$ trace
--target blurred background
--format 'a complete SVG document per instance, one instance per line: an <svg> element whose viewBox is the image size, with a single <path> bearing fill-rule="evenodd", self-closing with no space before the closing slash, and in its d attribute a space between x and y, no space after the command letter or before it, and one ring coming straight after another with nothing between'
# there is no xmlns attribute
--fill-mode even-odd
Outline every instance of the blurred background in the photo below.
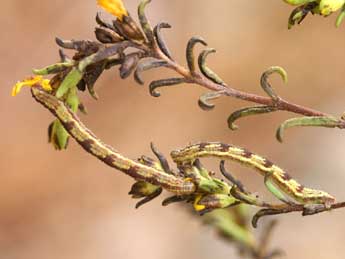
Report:
<svg viewBox="0 0 345 259"><path fill-rule="evenodd" d="M55 35L67 39L94 39L95 14L98 10L95 1L75 0L43 1L3 0L0 15L2 37L0 47L1 90L0 101L1 133L0 180L0 258L9 259L63 259L120 258L133 259L138 257L156 259L169 258L239 258L234 247L220 240L212 229L202 226L199 219L189 214L187 210L175 205L164 208L160 205L161 197L138 210L134 209L135 202L127 195L133 180L117 171L112 170L87 154L72 141L67 152L56 152L47 142L47 127L53 117L31 99L29 91L23 91L15 98L10 97L11 88L15 82L31 74L31 68L39 68L58 61L57 47L54 42ZM171 1L153 1L148 12L152 22L169 21L174 28L164 33L177 60L183 63L186 42L192 35L202 35L219 53L209 58L209 65L233 87L249 92L263 94L258 84L261 73L271 65L281 65L289 73L289 84L284 86L276 75L271 81L278 93L286 99L338 116L345 110L345 89L344 66L345 24L337 30L334 25L335 15L327 19L309 16L302 25L287 31L287 20L292 8L279 0L224 0L210 1L205 0ZM231 111L249 104L235 99L222 98L213 112L203 112L197 105L197 98L206 90L194 85L184 85L163 89L161 98L150 97L147 88L136 85L132 78L125 81L119 79L117 68L102 75L96 87L100 97L98 103L85 94L83 99L89 110L89 115L80 117L100 138L133 159L143 154L150 155L149 142L153 141L166 155L172 150L196 141L220 141L245 147L274 161L305 185L328 191L340 200L345 200L345 173L345 132L340 130L303 128L289 130L285 135L285 144L280 144L273 138L278 124L294 115L280 112L239 121L240 130L233 132L227 129L226 120ZM294 214L280 216L272 245L286 250L286 258L344 258L345 222L344 209L307 218ZM263 179L251 170L229 163L228 168L253 190L264 194ZM174 74L169 71L159 70L145 74L146 82ZM125 0L126 7L134 14L139 0ZM217 171L217 162L206 161L210 167Z"/></svg>

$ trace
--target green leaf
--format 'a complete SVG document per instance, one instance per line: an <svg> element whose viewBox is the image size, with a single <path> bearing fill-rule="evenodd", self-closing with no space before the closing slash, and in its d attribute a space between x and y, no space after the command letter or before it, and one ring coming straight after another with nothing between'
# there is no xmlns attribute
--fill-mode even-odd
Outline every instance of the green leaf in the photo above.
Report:
<svg viewBox="0 0 345 259"><path fill-rule="evenodd" d="M336 27L340 27L341 24L345 17L345 4L342 8L342 9L339 14L336 20Z"/></svg>
<svg viewBox="0 0 345 259"><path fill-rule="evenodd" d="M145 12L146 6L152 1L150 0L142 0L139 5L138 10L138 14L140 23L149 43L153 44L153 43L155 39L153 30L146 16Z"/></svg>
<svg viewBox="0 0 345 259"><path fill-rule="evenodd" d="M82 78L83 76L81 72L76 68L73 68L67 75L64 80L63 80L56 93L56 97L59 98L63 97L71 88L76 87L79 82Z"/></svg>
<svg viewBox="0 0 345 259"><path fill-rule="evenodd" d="M282 67L276 66L272 66L262 74L260 83L263 90L274 100L278 100L278 96L274 91L272 87L268 81L269 78L272 74L277 73L280 75L284 83L287 83L288 79L287 73Z"/></svg>
<svg viewBox="0 0 345 259"><path fill-rule="evenodd" d="M186 50L186 57L188 65L188 67L191 73L194 73L196 69L195 64L195 62L194 49L197 43L199 43L205 46L207 46L207 44L206 42L203 38L199 37L192 37L188 42Z"/></svg>
<svg viewBox="0 0 345 259"><path fill-rule="evenodd" d="M253 115L269 113L272 112L277 111L277 108L272 106L256 106L252 107L247 107L236 111L231 114L228 118L228 126L231 130L235 130L239 127L234 124L234 122L237 120L241 118Z"/></svg>
<svg viewBox="0 0 345 259"><path fill-rule="evenodd" d="M41 69L33 69L33 73L36 75L43 75L54 74L59 73L73 66L73 63L69 62L65 62L63 63L57 63L46 67Z"/></svg>
<svg viewBox="0 0 345 259"><path fill-rule="evenodd" d="M283 142L283 134L285 130L294 127L321 127L334 128L338 127L342 124L340 120L336 118L332 117L328 117L324 116L325 117L315 116L317 117L312 116L311 117L307 117L293 118L286 121L282 124L281 124L276 133L276 137L279 142Z"/></svg>
<svg viewBox="0 0 345 259"><path fill-rule="evenodd" d="M204 76L212 81L217 84L226 85L224 81L213 71L207 66L206 61L209 54L217 52L215 51L217 50L213 49L210 48L205 50L199 55L198 62L200 70Z"/></svg>
<svg viewBox="0 0 345 259"><path fill-rule="evenodd" d="M49 143L52 143L55 148L55 149L60 150L66 149L68 145L69 138L69 134L68 133L64 128L60 121L58 120L56 120L49 126L48 131Z"/></svg>

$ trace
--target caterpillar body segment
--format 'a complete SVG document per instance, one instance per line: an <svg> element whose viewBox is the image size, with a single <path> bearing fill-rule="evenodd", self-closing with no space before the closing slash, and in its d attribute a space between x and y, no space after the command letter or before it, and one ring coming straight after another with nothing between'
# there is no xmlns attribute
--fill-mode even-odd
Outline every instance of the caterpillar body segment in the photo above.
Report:
<svg viewBox="0 0 345 259"><path fill-rule="evenodd" d="M291 203L291 199L301 204L306 205L321 204L328 208L335 202L335 198L329 194L323 191L307 188L300 184L289 176L285 171L268 160L243 148L216 142L208 142L191 145L183 149L171 152L171 156L175 163L180 164L186 164L193 163L196 159L204 157L216 157L216 158L232 160L255 169L263 176L265 177L265 183L269 190L278 198L284 202Z"/></svg>
<svg viewBox="0 0 345 259"><path fill-rule="evenodd" d="M195 192L196 187L195 184L191 181L186 180L181 177L176 177L161 170L143 164L127 158L118 153L117 151L102 142L88 129L84 125L65 104L54 96L37 87L32 87L31 90L34 99L51 111L51 113L59 119L64 127L73 138L89 153L93 155L108 165L117 169L129 175L137 180L142 180L161 187L178 195L187 195Z"/></svg>

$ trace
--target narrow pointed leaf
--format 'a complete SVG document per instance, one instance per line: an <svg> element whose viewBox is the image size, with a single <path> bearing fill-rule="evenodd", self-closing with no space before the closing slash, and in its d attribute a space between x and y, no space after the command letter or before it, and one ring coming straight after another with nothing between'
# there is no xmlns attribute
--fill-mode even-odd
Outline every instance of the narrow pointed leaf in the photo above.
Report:
<svg viewBox="0 0 345 259"><path fill-rule="evenodd" d="M65 62L63 63L57 63L46 67L41 69L33 69L33 73L37 75L44 75L60 73L60 72L64 71L69 68L73 66L74 64L70 62Z"/></svg>
<svg viewBox="0 0 345 259"><path fill-rule="evenodd" d="M146 6L152 1L150 0L142 0L138 8L138 14L141 25L142 28L146 36L149 43L152 44L153 44L154 40L154 35L153 30L146 16L145 12Z"/></svg>
<svg viewBox="0 0 345 259"><path fill-rule="evenodd" d="M244 193L246 193L243 183L239 180L237 179L230 173L225 169L225 162L223 159L220 163L220 171L224 177L230 181L233 185L237 186L240 191Z"/></svg>
<svg viewBox="0 0 345 259"><path fill-rule="evenodd" d="M212 81L217 84L226 85L222 79L213 71L207 66L206 61L207 58L209 54L214 53L217 51L214 49L207 49L203 51L202 52L199 56L198 61L198 62L200 70L204 76Z"/></svg>
<svg viewBox="0 0 345 259"><path fill-rule="evenodd" d="M340 26L343 21L345 17L345 5L344 5L341 10L336 20L336 27L340 27Z"/></svg>
<svg viewBox="0 0 345 259"><path fill-rule="evenodd" d="M159 151L151 141L151 146L150 146L152 151L156 157L157 157L159 161L161 166L166 173L173 174L170 168L168 161L164 155L164 154Z"/></svg>
<svg viewBox="0 0 345 259"><path fill-rule="evenodd" d="M277 73L280 75L284 82L286 84L288 79L286 71L281 67L277 66L272 66L262 74L260 82L262 89L275 101L277 101L279 98L277 94L274 91L272 87L268 81L269 78L272 74Z"/></svg>
<svg viewBox="0 0 345 259"><path fill-rule="evenodd" d="M106 64L105 63L106 61L102 62L101 62L88 66L85 72L83 80L85 81L89 93L96 101L98 98L98 96L94 88L96 82L103 72L105 68Z"/></svg>
<svg viewBox="0 0 345 259"><path fill-rule="evenodd" d="M239 127L234 124L234 122L237 120L241 118L253 115L262 114L273 112L277 110L275 107L271 106L256 106L252 107L249 107L238 110L231 114L228 119L228 126L231 130L235 130Z"/></svg>
<svg viewBox="0 0 345 259"><path fill-rule="evenodd" d="M144 82L141 76L141 73L148 70L156 68L163 67L167 66L167 62L162 60L144 60L139 63L135 71L134 76L135 81L139 84L143 85L144 83Z"/></svg>
<svg viewBox="0 0 345 259"><path fill-rule="evenodd" d="M150 87L149 85L150 94L154 97L159 97L160 95L160 93L156 91L156 89L162 87L167 86L171 86L180 84L185 83L185 78L171 78L167 79L164 79L151 82Z"/></svg>
<svg viewBox="0 0 345 259"><path fill-rule="evenodd" d="M186 53L186 57L188 65L188 67L191 73L195 72L196 67L195 64L194 48L197 43L201 43L202 45L207 46L207 44L204 39L203 39L200 37L194 37L190 39L187 45Z"/></svg>
<svg viewBox="0 0 345 259"><path fill-rule="evenodd" d="M276 137L279 142L283 142L283 134L285 130L294 127L321 127L334 128L338 127L342 124L339 120L339 119L332 117L316 117L310 116L312 117L307 117L293 118L286 121L282 124L281 124L276 133Z"/></svg>
<svg viewBox="0 0 345 259"><path fill-rule="evenodd" d="M67 75L64 80L63 80L56 93L56 97L59 98L60 98L66 94L72 87L76 87L79 82L82 78L83 75L82 74L77 68L73 68Z"/></svg>
<svg viewBox="0 0 345 259"><path fill-rule="evenodd" d="M216 92L212 92L206 93L201 96L200 97L198 103L201 109L208 111L214 109L215 105L209 102L209 101L217 99L223 95L224 93L224 91L220 91Z"/></svg>
<svg viewBox="0 0 345 259"><path fill-rule="evenodd" d="M75 46L74 41L70 40L64 40L60 38L56 37L55 40L58 46L59 46L66 49L75 49Z"/></svg>
<svg viewBox="0 0 345 259"><path fill-rule="evenodd" d="M289 210L289 207L285 207L287 208L277 209L262 209L260 210L253 216L252 221L252 226L255 228L257 228L258 224L258 222L262 217L274 215L283 214L292 212L290 208Z"/></svg>
<svg viewBox="0 0 345 259"><path fill-rule="evenodd" d="M62 150L67 148L69 140L69 135L62 125L60 121L59 120L55 120L54 122L49 125L48 130L48 139L49 143L53 144L56 150Z"/></svg>
<svg viewBox="0 0 345 259"><path fill-rule="evenodd" d="M172 56L169 49L166 44L162 36L161 31L162 28L171 28L171 25L167 23L161 22L163 23L159 23L156 27L155 25L154 32L154 34L156 38L157 42L158 45L161 50L168 58L172 60Z"/></svg>

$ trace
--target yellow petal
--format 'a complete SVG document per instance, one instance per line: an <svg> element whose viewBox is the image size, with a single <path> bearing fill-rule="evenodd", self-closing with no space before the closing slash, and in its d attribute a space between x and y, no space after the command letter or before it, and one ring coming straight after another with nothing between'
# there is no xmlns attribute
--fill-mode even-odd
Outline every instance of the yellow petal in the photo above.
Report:
<svg viewBox="0 0 345 259"><path fill-rule="evenodd" d="M197 195L196 197L193 205L195 210L199 212L200 211L204 210L206 207L207 206L198 204L201 199L203 196L201 195Z"/></svg>
<svg viewBox="0 0 345 259"><path fill-rule="evenodd" d="M15 96L21 91L22 87L26 86L31 87L35 85L40 84L44 90L49 91L53 90L50 84L50 80L46 79L42 79L44 78L41 76L33 76L35 77L30 77L22 81L16 83L12 90L11 96Z"/></svg>
<svg viewBox="0 0 345 259"><path fill-rule="evenodd" d="M44 79L43 81L42 79L41 85L43 89L49 92L52 91L52 88L50 84L50 80L48 79Z"/></svg>
<svg viewBox="0 0 345 259"><path fill-rule="evenodd" d="M108 12L115 16L122 22L123 16L128 16L128 13L122 1L120 0L97 0L98 5L105 9Z"/></svg>

